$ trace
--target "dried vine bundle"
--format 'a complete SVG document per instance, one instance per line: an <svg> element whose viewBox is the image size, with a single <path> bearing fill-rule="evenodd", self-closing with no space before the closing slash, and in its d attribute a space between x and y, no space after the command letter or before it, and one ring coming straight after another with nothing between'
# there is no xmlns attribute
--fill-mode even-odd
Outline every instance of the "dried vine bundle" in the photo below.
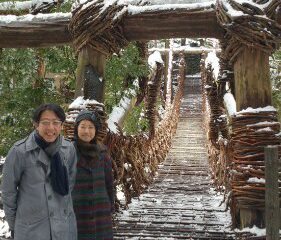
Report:
<svg viewBox="0 0 281 240"><path fill-rule="evenodd" d="M151 81L149 81L147 91L147 103L146 118L148 119L150 130L150 135L152 138L155 133L155 127L157 123L157 102L160 90L161 84L161 78L163 74L163 64L157 63L157 67L155 76L152 77Z"/></svg>
<svg viewBox="0 0 281 240"><path fill-rule="evenodd" d="M74 46L78 52L85 46L89 46L98 51L107 55L115 52L119 52L120 49L128 44L128 42L123 33L123 30L120 23L124 15L127 14L126 6L118 3L118 1L113 1L109 4L102 0L89 0L84 3L78 6L72 13L72 17L69 24L69 29L72 34L74 39L73 42Z"/></svg>
<svg viewBox="0 0 281 240"><path fill-rule="evenodd" d="M229 146L228 142L229 136L229 131L226 119L226 117L220 117L223 113L223 97L219 88L221 83L217 84L213 76L213 70L211 65L205 66L205 62L203 57L201 64L203 95L203 112L205 112L204 117L204 128L208 133L208 137L207 148L209 157L209 161L212 171L213 179L215 183L217 188L229 188L228 177L228 167L230 163L229 152ZM226 81L228 81L228 75L225 76ZM220 76L225 73L222 70Z"/></svg>
<svg viewBox="0 0 281 240"><path fill-rule="evenodd" d="M225 49L225 54L229 61L233 62L238 54L239 54L244 47L256 48L269 54L273 53L280 46L281 40L281 25L277 23L276 18L277 8L280 7L280 0L268 0L260 2L252 1L245 1L227 0L229 1L217 0L217 18L219 23L226 31L226 38L228 41L228 45Z"/></svg>
<svg viewBox="0 0 281 240"><path fill-rule="evenodd" d="M213 71L212 67L209 63L207 67L207 69L201 69L205 72L203 81L202 81L204 85L204 91L206 95L206 99L208 102L210 109L210 114L208 138L210 139L213 144L213 145L218 147L217 142L218 138L219 138L220 127L221 125L224 131L226 125L226 121L224 118L220 118L223 113L222 109L223 109L222 99L219 99L218 92L218 87L216 82L213 76Z"/></svg>
<svg viewBox="0 0 281 240"><path fill-rule="evenodd" d="M238 211L239 208L264 209L265 205L265 164L264 147L268 145L281 145L281 139L277 135L280 131L280 124L278 121L276 111L272 110L273 111L247 112L241 112L232 118L232 129L231 140L233 161L232 162L230 175L231 177L232 199L232 209L234 213ZM281 202L281 169L279 169L279 177L280 199ZM281 156L281 147L279 150L279 156Z"/></svg>

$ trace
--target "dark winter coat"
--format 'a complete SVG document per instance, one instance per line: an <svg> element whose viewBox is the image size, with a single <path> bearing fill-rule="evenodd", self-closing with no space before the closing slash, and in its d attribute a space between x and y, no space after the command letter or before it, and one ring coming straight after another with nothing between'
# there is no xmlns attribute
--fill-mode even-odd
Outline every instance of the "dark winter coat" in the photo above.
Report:
<svg viewBox="0 0 281 240"><path fill-rule="evenodd" d="M14 240L77 240L77 232L75 216L73 209L72 201L70 193L65 196L60 195L53 190L50 181L50 160L44 151L36 144L34 136L34 131L30 136L14 144L6 158L3 171L2 190L2 197L6 219L10 227L15 233ZM76 165L77 159L75 149L71 142L62 139L61 146L59 150L59 154L63 160L63 164L66 166L69 179L69 189L72 190L75 181Z"/></svg>
<svg viewBox="0 0 281 240"><path fill-rule="evenodd" d="M85 153L84 150L78 149L78 157L76 181L72 195L73 199L74 210L76 215L78 231L78 240L109 240L113 239L112 226L112 212L114 208L113 178L112 173L112 164L110 156L105 147L94 144L90 144L93 146L91 152Z"/></svg>

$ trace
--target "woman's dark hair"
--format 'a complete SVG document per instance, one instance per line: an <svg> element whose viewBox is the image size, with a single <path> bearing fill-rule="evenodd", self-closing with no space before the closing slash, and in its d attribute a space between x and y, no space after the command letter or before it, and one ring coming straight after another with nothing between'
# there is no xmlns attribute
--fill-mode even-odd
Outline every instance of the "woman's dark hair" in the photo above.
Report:
<svg viewBox="0 0 281 240"><path fill-rule="evenodd" d="M47 104L42 104L33 112L33 116L32 118L33 122L39 123L42 113L47 110L53 111L62 122L64 122L66 117L64 111L59 105L51 103L45 103Z"/></svg>

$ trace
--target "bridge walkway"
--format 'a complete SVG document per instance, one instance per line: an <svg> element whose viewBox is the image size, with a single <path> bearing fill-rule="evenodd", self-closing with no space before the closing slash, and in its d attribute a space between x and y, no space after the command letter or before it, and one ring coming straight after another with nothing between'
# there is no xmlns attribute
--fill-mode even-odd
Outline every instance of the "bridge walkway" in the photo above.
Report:
<svg viewBox="0 0 281 240"><path fill-rule="evenodd" d="M189 76L185 84L185 93L181 108L181 112L176 134L173 140L171 149L166 159L160 166L157 174L153 182L143 194L137 199L133 199L127 210L117 215L116 220L115 235L114 239L159 239L163 240L176 239L211 239L215 240L224 239L238 239L238 236L231 229L231 217L229 212L225 210L225 204L222 202L223 196L215 191L209 171L208 158L205 146L206 141L205 137L205 133L202 126L202 115L201 111L202 99L200 88L200 76Z"/></svg>

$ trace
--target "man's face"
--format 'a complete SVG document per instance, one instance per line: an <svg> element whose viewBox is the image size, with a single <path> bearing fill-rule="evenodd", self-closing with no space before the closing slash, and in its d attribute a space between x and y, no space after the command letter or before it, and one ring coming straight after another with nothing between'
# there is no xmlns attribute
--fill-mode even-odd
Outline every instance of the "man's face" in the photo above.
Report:
<svg viewBox="0 0 281 240"><path fill-rule="evenodd" d="M43 112L40 117L39 123L36 123L35 126L40 136L47 142L51 143L55 141L59 135L62 129L62 122L54 112L50 110L47 110Z"/></svg>

